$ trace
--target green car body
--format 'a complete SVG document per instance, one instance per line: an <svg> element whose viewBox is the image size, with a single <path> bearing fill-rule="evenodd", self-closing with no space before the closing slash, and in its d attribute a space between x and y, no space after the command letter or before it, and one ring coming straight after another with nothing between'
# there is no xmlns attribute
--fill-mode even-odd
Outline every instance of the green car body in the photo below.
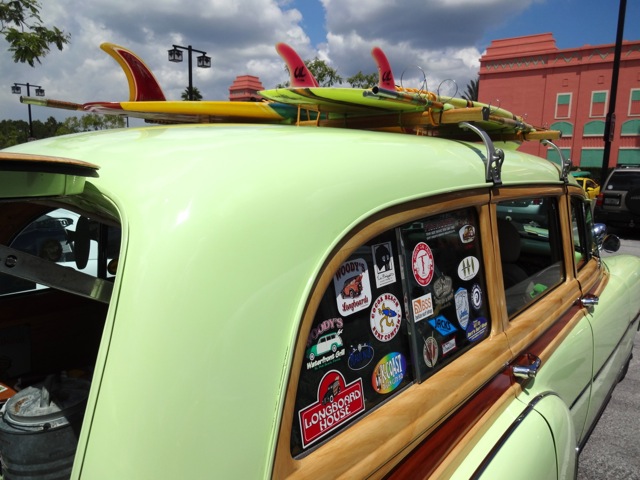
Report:
<svg viewBox="0 0 640 480"><path fill-rule="evenodd" d="M54 204L87 211L121 225L121 240L115 277L97 353L89 396L75 456L72 478L252 478L305 477L310 462L322 463L325 449L370 423L359 421L329 435L299 456L277 446L289 438L291 410L287 399L306 351L309 326L303 320L331 259L362 226L415 204L427 206L508 188L579 189L571 178L566 183L553 163L506 148L500 187L487 180L484 145L435 138L374 132L273 126L200 125L139 128L56 137L13 147L0 153L61 157L98 164L97 177L12 171L12 181L0 180L0 199L53 195ZM636 257L591 258L591 276L606 275L596 307L574 306L571 315L581 316L546 355L533 382L511 382L512 399L502 401L500 411L486 413L493 420L477 431L464 452L436 467L456 478L467 478L481 470L483 478L513 478L512 457L526 445L524 468L528 478L573 478L576 466L576 450L587 437L631 352L640 308L640 263ZM373 478L388 470L354 446L354 459L338 459L324 469L327 478L363 471L369 461ZM421 427L412 438L391 436L387 462L394 466L433 430ZM492 313L484 339L459 358L504 343L507 321ZM416 385L405 376L405 383L378 409L385 412L409 398ZM550 333L548 328L518 337L527 345ZM512 362L524 349L497 353L495 361ZM451 416L470 395L462 392L459 398L449 395ZM433 377L439 381L460 361L454 360ZM577 267L569 266L565 278L580 276ZM489 242L489 223L482 225L483 242ZM499 373L478 368L477 374L492 378ZM494 259L484 258L483 268L491 269ZM361 416L371 422L378 412ZM543 295L530 309L551 297ZM480 222L489 222L489 215L480 214Z"/></svg>

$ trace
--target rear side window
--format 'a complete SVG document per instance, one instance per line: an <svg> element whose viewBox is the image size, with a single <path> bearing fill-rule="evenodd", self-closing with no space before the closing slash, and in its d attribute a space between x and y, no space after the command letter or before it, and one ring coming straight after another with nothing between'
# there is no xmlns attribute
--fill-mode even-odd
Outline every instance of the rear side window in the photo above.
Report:
<svg viewBox="0 0 640 480"><path fill-rule="evenodd" d="M497 203L496 208L498 220L497 225L504 285L508 314L512 316L556 286L564 279L565 271L563 261L561 235L557 199L553 197L535 197Z"/></svg>
<svg viewBox="0 0 640 480"><path fill-rule="evenodd" d="M387 401L413 382L423 381L487 336L490 330L485 297L484 274L476 210L469 208L425 218L385 232L358 248L334 273L332 283L324 293L308 336L300 373L291 438L291 454L297 456L330 438L368 412Z"/></svg>
<svg viewBox="0 0 640 480"><path fill-rule="evenodd" d="M622 171L616 171L612 173L612 174L607 184L606 189L609 190L628 190L632 188L640 187L640 172Z"/></svg>

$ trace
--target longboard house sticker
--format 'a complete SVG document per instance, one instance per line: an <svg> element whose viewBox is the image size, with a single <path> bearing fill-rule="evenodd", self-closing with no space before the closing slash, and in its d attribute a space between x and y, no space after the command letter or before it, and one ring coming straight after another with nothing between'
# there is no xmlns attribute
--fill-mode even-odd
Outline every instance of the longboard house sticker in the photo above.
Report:
<svg viewBox="0 0 640 480"><path fill-rule="evenodd" d="M345 261L339 268L333 279L338 310L342 316L347 316L359 311L363 310L369 307L372 295L367 264L364 259L359 258Z"/></svg>
<svg viewBox="0 0 640 480"><path fill-rule="evenodd" d="M316 401L299 411L299 417L303 448L321 439L365 410L362 380L361 377L347 385L341 372L332 369L323 376L318 386Z"/></svg>

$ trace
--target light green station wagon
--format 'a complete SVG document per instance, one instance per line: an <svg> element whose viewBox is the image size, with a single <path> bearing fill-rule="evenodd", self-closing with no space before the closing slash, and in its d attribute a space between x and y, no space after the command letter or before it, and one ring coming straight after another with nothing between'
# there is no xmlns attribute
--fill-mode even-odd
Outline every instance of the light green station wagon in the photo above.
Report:
<svg viewBox="0 0 640 480"><path fill-rule="evenodd" d="M600 257L599 247L615 249L615 236L596 245L589 199L565 168L515 150L510 144L466 142L433 137L329 128L219 124L136 128L51 138L0 151L0 398L0 455L2 478L183 479L488 478L575 478L578 456L613 390L628 368L640 310L640 259L630 256ZM536 208L515 218L501 204L535 202ZM341 340L309 359L308 350L328 335ZM347 288L355 277L359 288Z"/></svg>

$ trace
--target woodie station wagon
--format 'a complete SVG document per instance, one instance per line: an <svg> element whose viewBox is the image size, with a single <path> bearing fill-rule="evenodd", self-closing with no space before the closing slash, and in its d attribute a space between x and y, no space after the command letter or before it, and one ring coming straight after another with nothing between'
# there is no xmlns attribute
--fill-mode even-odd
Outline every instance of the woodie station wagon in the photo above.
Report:
<svg viewBox="0 0 640 480"><path fill-rule="evenodd" d="M51 138L0 151L0 396L5 404L0 427L0 454L3 478L45 478L44 472L85 479L216 478L489 478L575 478L578 454L630 360L640 307L640 260L623 254L602 259L594 235L590 201L565 168L481 136L480 142L344 129L219 124L144 127ZM508 212L513 203L532 204L537 208ZM47 243L46 256L34 247Z"/></svg>

